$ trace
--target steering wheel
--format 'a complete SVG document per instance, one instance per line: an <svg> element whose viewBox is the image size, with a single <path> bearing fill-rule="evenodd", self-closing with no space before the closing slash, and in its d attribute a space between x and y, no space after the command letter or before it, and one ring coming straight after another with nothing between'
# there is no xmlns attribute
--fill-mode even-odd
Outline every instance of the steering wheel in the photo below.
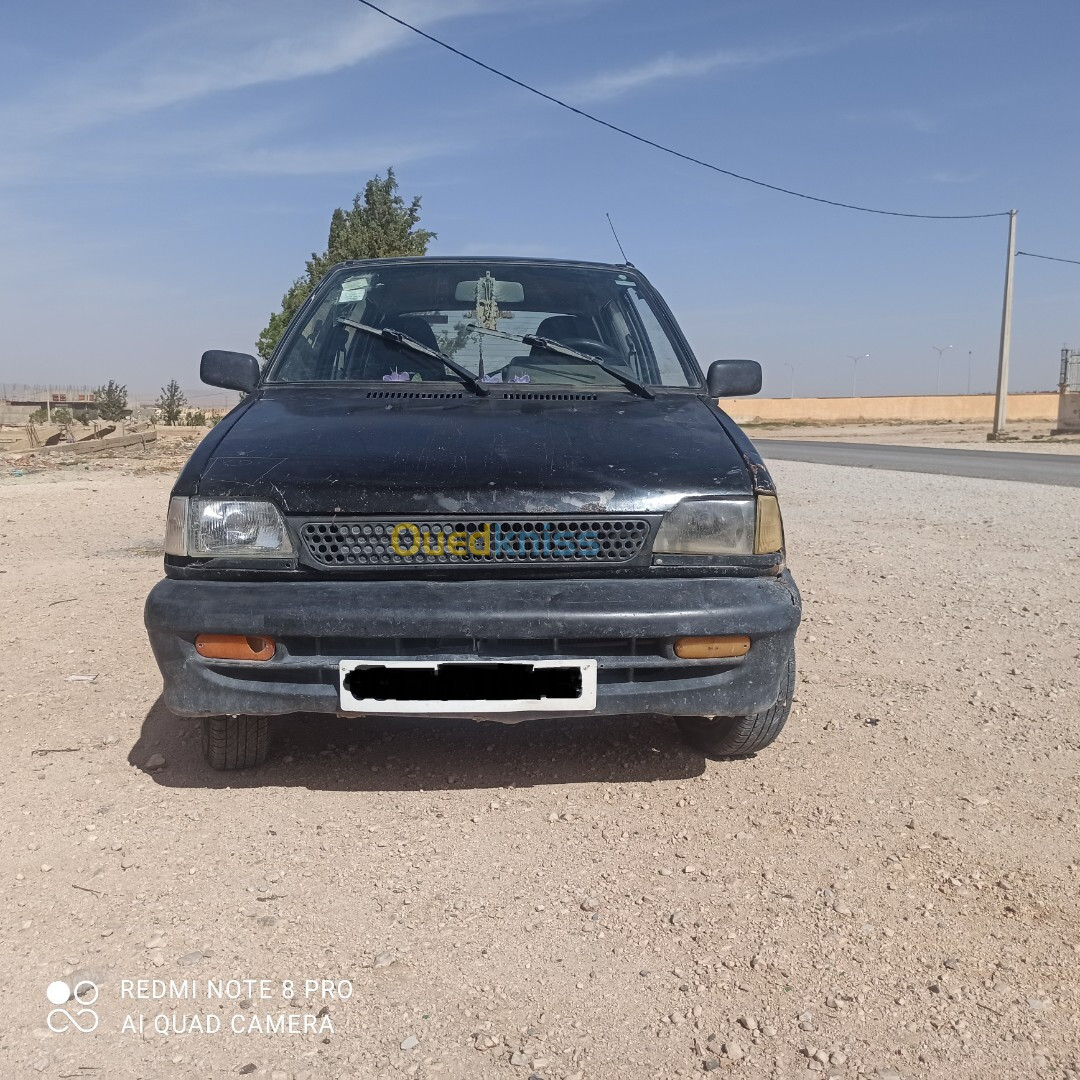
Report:
<svg viewBox="0 0 1080 1080"><path fill-rule="evenodd" d="M560 344L594 356L606 362L612 362L620 366L626 366L625 357L614 348L596 339L568 337L564 339L558 339Z"/></svg>

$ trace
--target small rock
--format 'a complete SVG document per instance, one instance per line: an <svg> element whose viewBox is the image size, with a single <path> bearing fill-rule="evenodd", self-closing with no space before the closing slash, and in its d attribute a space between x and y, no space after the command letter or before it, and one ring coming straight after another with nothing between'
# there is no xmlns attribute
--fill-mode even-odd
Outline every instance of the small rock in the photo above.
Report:
<svg viewBox="0 0 1080 1080"><path fill-rule="evenodd" d="M418 1046L420 1041L419 1038L414 1035L410 1035L403 1040L399 1045L401 1050L406 1051L414 1049Z"/></svg>
<svg viewBox="0 0 1080 1080"><path fill-rule="evenodd" d="M721 1063L719 1059L715 1058L705 1059L703 1063L703 1070L706 1072L710 1072L720 1068Z"/></svg>
<svg viewBox="0 0 1080 1080"><path fill-rule="evenodd" d="M147 758L144 767L147 771L158 771L166 765L166 759L164 755L160 753L154 753Z"/></svg>
<svg viewBox="0 0 1080 1080"><path fill-rule="evenodd" d="M512 1053L510 1060L510 1065L518 1067L524 1067L529 1065L529 1059L528 1055L519 1051L516 1051Z"/></svg>
<svg viewBox="0 0 1080 1080"><path fill-rule="evenodd" d="M164 943L164 937L159 933L155 933L146 941L145 945L147 949L153 949L160 948Z"/></svg>
<svg viewBox="0 0 1080 1080"><path fill-rule="evenodd" d="M389 952L381 952L374 957L373 967L380 968L391 966L395 961L395 957L393 953Z"/></svg>
<svg viewBox="0 0 1080 1080"><path fill-rule="evenodd" d="M724 1055L732 1060L739 1060L745 1056L745 1052L739 1044L735 1042L728 1042L723 1044L722 1050Z"/></svg>
<svg viewBox="0 0 1080 1080"><path fill-rule="evenodd" d="M74 970L67 976L67 981L73 990L81 983L86 982L92 983L96 986L103 986L108 980L108 972L102 967L82 967Z"/></svg>
<svg viewBox="0 0 1080 1080"><path fill-rule="evenodd" d="M598 910L600 906L598 899L594 897L587 897L581 902L580 906L581 910L587 912L594 912Z"/></svg>
<svg viewBox="0 0 1080 1080"><path fill-rule="evenodd" d="M204 959L210 955L200 950L194 950L179 958L178 963L186 966L195 964Z"/></svg>
<svg viewBox="0 0 1080 1080"><path fill-rule="evenodd" d="M1048 1011L1053 1007L1051 1002L1044 998L1033 996L1027 999L1028 1008L1034 1011Z"/></svg>
<svg viewBox="0 0 1080 1080"><path fill-rule="evenodd" d="M238 1069L239 1075L247 1075L256 1071L258 1066L254 1063L249 1062Z"/></svg>
<svg viewBox="0 0 1080 1080"><path fill-rule="evenodd" d="M739 1017L737 1021L741 1026L750 1031L754 1031L758 1029L758 1025L755 1019L749 1016L742 1016L744 1017Z"/></svg>

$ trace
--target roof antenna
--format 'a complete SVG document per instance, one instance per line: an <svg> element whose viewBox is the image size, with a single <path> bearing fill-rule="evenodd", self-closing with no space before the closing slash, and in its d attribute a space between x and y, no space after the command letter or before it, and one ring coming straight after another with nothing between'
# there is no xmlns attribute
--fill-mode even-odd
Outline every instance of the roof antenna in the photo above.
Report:
<svg viewBox="0 0 1080 1080"><path fill-rule="evenodd" d="M605 214L613 235L619 248L623 261L624 265L631 266L633 265L627 257L611 219L610 213Z"/></svg>

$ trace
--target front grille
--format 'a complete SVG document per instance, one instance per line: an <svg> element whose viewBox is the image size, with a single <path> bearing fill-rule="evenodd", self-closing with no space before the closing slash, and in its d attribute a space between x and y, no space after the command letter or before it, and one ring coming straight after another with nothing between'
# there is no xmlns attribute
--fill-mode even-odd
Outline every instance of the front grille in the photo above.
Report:
<svg viewBox="0 0 1080 1080"><path fill-rule="evenodd" d="M499 565L522 564L567 565L624 564L637 557L650 534L650 523L646 519L617 517L560 518L532 517L491 519L416 519L408 523L398 520L346 520L306 522L299 531L308 558L317 565L327 567L379 565ZM398 552L393 543L395 527Z"/></svg>

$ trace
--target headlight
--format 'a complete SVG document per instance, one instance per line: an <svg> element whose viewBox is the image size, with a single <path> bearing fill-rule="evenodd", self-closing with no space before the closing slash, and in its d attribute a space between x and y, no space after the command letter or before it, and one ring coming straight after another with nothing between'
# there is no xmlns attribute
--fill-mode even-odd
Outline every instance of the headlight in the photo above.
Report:
<svg viewBox="0 0 1080 1080"><path fill-rule="evenodd" d="M714 499L687 499L679 503L665 515L653 545L653 553L660 554L705 555L746 555L782 552L783 541L778 504L774 496L761 495L756 498Z"/></svg>
<svg viewBox="0 0 1080 1080"><path fill-rule="evenodd" d="M279 558L293 555L293 547L281 513L273 503L255 500L232 500L174 497L170 503L166 531L165 550L167 554L203 558L212 557Z"/></svg>

